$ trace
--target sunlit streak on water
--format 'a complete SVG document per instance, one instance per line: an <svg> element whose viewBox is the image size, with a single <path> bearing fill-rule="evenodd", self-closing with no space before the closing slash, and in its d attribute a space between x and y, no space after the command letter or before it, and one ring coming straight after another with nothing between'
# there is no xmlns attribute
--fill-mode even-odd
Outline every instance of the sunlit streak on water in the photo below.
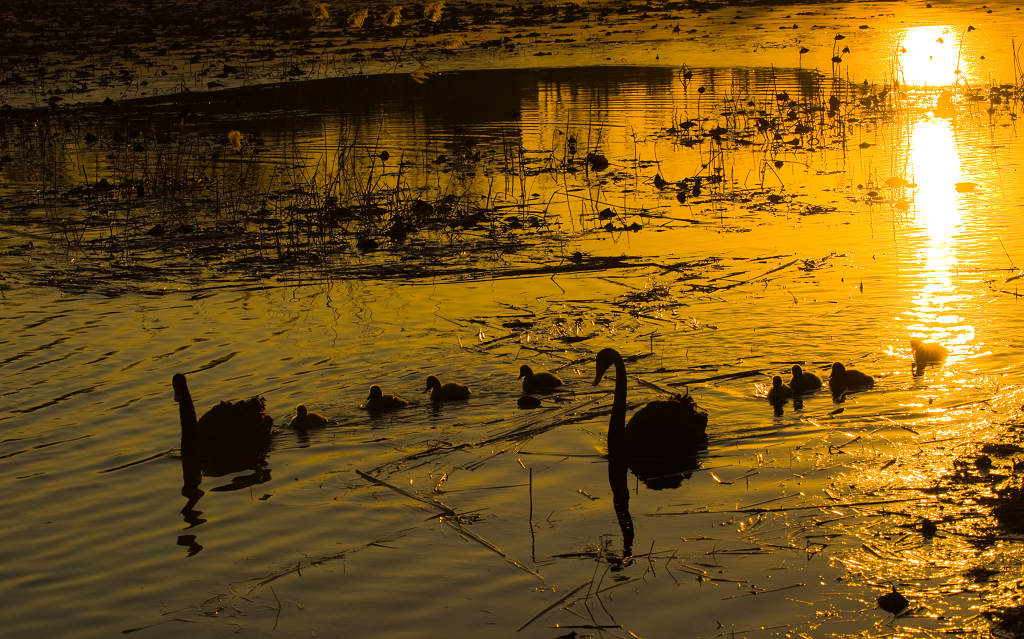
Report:
<svg viewBox="0 0 1024 639"><path fill-rule="evenodd" d="M910 163L917 188L915 196L916 218L923 235L921 250L924 266L921 273L924 279L913 298L909 314L908 332L946 343L956 360L957 345L962 346L974 340L974 330L956 311L956 306L967 298L957 285L957 236L962 220L962 214L953 185L962 181L961 161L951 124L944 119L920 121L913 126L910 142Z"/></svg>

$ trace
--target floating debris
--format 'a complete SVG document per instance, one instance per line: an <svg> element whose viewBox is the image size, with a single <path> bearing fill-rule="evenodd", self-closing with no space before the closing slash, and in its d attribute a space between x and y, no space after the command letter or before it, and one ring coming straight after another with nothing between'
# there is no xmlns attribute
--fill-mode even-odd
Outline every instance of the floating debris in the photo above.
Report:
<svg viewBox="0 0 1024 639"><path fill-rule="evenodd" d="M909 602L905 597L896 590L894 585L891 592L877 598L878 607L894 615L897 615L907 609Z"/></svg>

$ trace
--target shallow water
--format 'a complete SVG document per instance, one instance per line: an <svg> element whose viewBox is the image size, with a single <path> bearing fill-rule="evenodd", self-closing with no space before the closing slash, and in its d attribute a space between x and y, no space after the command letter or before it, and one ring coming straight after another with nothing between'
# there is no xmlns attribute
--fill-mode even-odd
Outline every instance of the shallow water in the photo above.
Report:
<svg viewBox="0 0 1024 639"><path fill-rule="evenodd" d="M977 611L1015 604L1020 542L998 530L985 502L992 485L968 483L980 442L1012 440L1024 393L1016 349L1024 340L1016 286L1024 240L1016 231L1023 149L1012 118L962 101L951 118L934 115L937 92L922 92L897 116L853 127L850 138L770 156L784 164L762 182L763 153L730 150L719 164L735 197L676 199L676 190L655 188L655 173L672 182L696 175L714 158L665 132L680 120L721 112L726 96L766 100L822 83L793 70L696 68L686 84L675 67L454 73L422 86L396 76L241 94L254 116L230 116L235 95L198 111L194 131L260 130L272 157L290 139L311 164L353 131L380 131L366 145L405 158L448 152L470 136L481 157L468 180L476 190L494 180L510 207L523 193L544 227L508 230L510 251L467 249L485 234L469 230L437 254L398 247L337 259L363 267L364 276L329 269L248 278L227 270L174 271L138 286L103 280L105 295L39 284L38 273L69 257L53 236L33 227L3 226L4 301L0 316L2 506L3 625L8 636L178 635L479 634L657 636L734 636L987 633L989 624ZM710 414L708 450L678 489L652 491L629 476L634 555L626 560L603 455L612 381L593 388L594 354L606 345L641 358L628 364L630 400L656 399L660 388L687 389ZM304 435L281 427L259 478L205 477L202 497L185 512L177 414L169 382L174 372L186 372L200 413L220 400L263 394L278 425L286 425L300 402L332 420L327 428ZM776 416L763 397L769 380L798 362L824 377L835 360L875 374L878 386L838 403L822 392ZM601 175L530 170L510 185L498 169L507 140L524 148L532 170L557 154L570 133L606 154L613 167ZM558 370L568 387L535 412L516 408L519 365ZM472 400L434 409L421 390L428 374L472 384ZM403 411L375 419L357 408L373 382L414 402ZM913 375L908 338L940 340L952 352L947 364ZM588 257L628 256L622 266L572 272L526 268L564 264L576 250ZM893 585L910 598L912 614L894 620L874 602ZM641 224L639 232L606 231L596 212L614 207L616 225ZM68 159L70 182L82 164L104 171L97 153ZM922 516L939 523L933 540L916 531ZM995 456L992 474L1011 474L1011 458ZM421 275L388 275L405 260ZM145 110L155 123L179 106ZM890 177L906 178L917 188L885 187ZM324 99L364 92L370 100ZM8 193L25 185L5 174ZM39 248L14 251L29 236ZM979 567L998 571L979 581Z"/></svg>

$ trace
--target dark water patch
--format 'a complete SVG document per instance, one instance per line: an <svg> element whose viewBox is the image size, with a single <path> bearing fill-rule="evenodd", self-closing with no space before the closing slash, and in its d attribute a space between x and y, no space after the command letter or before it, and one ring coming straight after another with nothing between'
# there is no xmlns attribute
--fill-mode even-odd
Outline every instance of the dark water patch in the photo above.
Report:
<svg viewBox="0 0 1024 639"><path fill-rule="evenodd" d="M48 350L66 342L68 338L66 337L60 337L48 343L40 345L11 356L0 362L3 365L9 364L20 360L39 352Z"/></svg>
<svg viewBox="0 0 1024 639"><path fill-rule="evenodd" d="M18 450L0 455L0 459L7 459L22 454L22 453L45 449L52 447L75 442L92 437L92 435L80 435L72 438L37 444L27 448Z"/></svg>
<svg viewBox="0 0 1024 639"><path fill-rule="evenodd" d="M102 473L106 473L118 471L127 468L165 457L169 455L171 451L163 451L165 452L156 453L146 457L121 464L116 466L105 468L95 472Z"/></svg>
<svg viewBox="0 0 1024 639"><path fill-rule="evenodd" d="M94 385L74 390L34 406L12 410L11 412L17 414L25 414L32 413L37 411L60 403L73 398L79 395L93 393L104 385Z"/></svg>

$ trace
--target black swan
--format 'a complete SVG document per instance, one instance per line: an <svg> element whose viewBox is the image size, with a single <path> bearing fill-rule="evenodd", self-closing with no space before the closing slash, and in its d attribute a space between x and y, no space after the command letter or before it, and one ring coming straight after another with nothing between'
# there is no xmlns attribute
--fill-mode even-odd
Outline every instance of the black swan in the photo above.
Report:
<svg viewBox="0 0 1024 639"><path fill-rule="evenodd" d="M852 369L846 369L843 364L837 362L832 365L831 374L829 378L829 385L830 389L834 395L841 395L846 392L851 391L860 390L873 387L874 383L874 379L870 376L862 372Z"/></svg>
<svg viewBox="0 0 1024 639"><path fill-rule="evenodd" d="M369 394L366 400L361 406L362 409L375 413L390 411L406 407L409 403L404 399L394 395L384 395L379 385L372 385L369 391Z"/></svg>
<svg viewBox="0 0 1024 639"><path fill-rule="evenodd" d="M245 400L234 402L223 401L209 410L197 420L194 405L184 374L174 374L172 381L175 401L179 404L182 455L198 462L204 474L215 476L257 467L263 461L270 445L273 420L265 411L265 399L258 396Z"/></svg>
<svg viewBox="0 0 1024 639"><path fill-rule="evenodd" d="M296 416L290 421L290 427L299 430L305 430L324 427L327 423L327 419L316 413L310 413L305 405L298 405L296 408Z"/></svg>
<svg viewBox="0 0 1024 639"><path fill-rule="evenodd" d="M706 448L707 442L706 430L708 415L699 409L690 395L677 395L671 399L653 401L641 407L626 424L626 372L622 357L614 349L606 348L597 355L594 385L598 384L609 367L615 365L616 387L607 438L609 459L628 459L629 468L649 487L654 489L676 487L698 466L696 456L697 452Z"/></svg>
<svg viewBox="0 0 1024 639"><path fill-rule="evenodd" d="M789 385L794 394L800 394L817 390L822 387L822 380L816 374L804 371L800 365L793 365L792 370L792 378Z"/></svg>
<svg viewBox="0 0 1024 639"><path fill-rule="evenodd" d="M431 375L426 380L426 390L430 392L430 397L433 402L437 402L467 400L471 393L470 388L464 385L452 382L446 383L442 385L439 379L435 376Z"/></svg>
<svg viewBox="0 0 1024 639"><path fill-rule="evenodd" d="M937 343L925 343L919 339L915 338L910 340L910 344L913 350L915 365L920 367L929 364L939 364L944 362L948 356L948 349Z"/></svg>
<svg viewBox="0 0 1024 639"><path fill-rule="evenodd" d="M529 365L522 365L520 369L519 378L523 379L522 389L525 394L550 392L563 385L564 383L560 377L549 372L540 372L534 373Z"/></svg>

